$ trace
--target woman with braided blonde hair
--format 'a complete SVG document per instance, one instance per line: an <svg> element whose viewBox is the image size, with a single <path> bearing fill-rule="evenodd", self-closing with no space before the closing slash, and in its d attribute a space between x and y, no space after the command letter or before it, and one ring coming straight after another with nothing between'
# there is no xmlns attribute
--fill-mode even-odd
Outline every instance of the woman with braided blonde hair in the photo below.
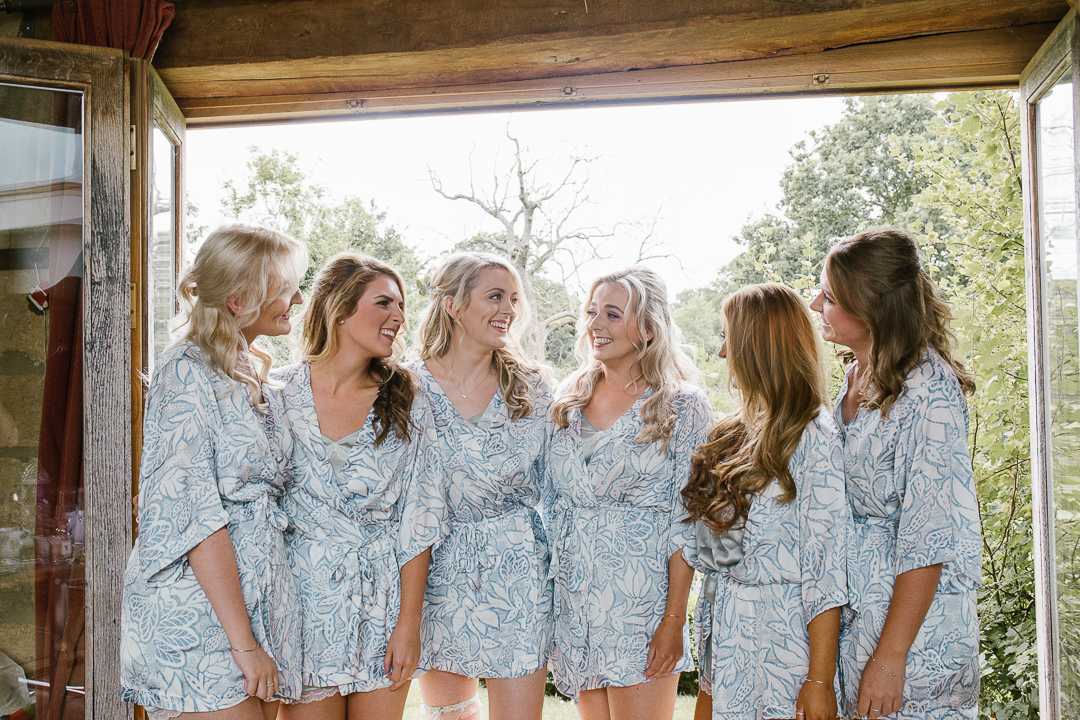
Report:
<svg viewBox="0 0 1080 720"><path fill-rule="evenodd" d="M416 331L419 359L411 364L429 401L439 441L438 446L448 483L450 536L433 552L424 609L421 691L427 717L436 720L480 717L476 678L486 678L491 718L540 719L551 636L552 585L548 577L548 549L540 514L542 467L546 443L546 417L552 395L536 364L526 359L514 334L519 313L526 316L518 274L509 262L492 254L468 252L449 256L431 277L429 302Z"/></svg>
<svg viewBox="0 0 1080 720"><path fill-rule="evenodd" d="M307 249L294 238L267 228L237 224L218 228L207 237L180 283L181 312L173 332L179 338L163 353L154 370L147 398L140 482L139 533L126 570L121 619L123 700L144 706L152 720L206 713L229 720L261 720L277 713L275 700L298 697L300 680L295 588L288 572L283 533L289 523L279 504L289 470L290 439L274 397L266 390L271 357L254 343L258 337L283 335L291 331L290 308L302 300L297 283L307 264Z"/></svg>
<svg viewBox="0 0 1080 720"><path fill-rule="evenodd" d="M980 682L977 592L981 582L980 516L967 440L969 416L965 395L975 390L973 380L955 354L950 308L940 297L922 263L913 237L894 227L873 228L838 242L826 257L820 291L810 307L821 314L823 338L847 348L842 357L850 364L833 411L843 437L847 490L856 528L849 562L850 616L839 646L844 712L849 716L936 720L976 717Z"/></svg>
<svg viewBox="0 0 1080 720"><path fill-rule="evenodd" d="M302 668L303 692L299 700L281 707L281 720L400 718L420 654L421 612L431 550L446 535L444 484L430 409L412 374L398 362L404 348L405 315L403 280L395 270L372 257L348 251L331 258L316 276L302 326L303 362L274 372L283 387L278 391L294 441L293 475L284 504L292 525L287 545L300 597Z"/></svg>
<svg viewBox="0 0 1080 720"><path fill-rule="evenodd" d="M580 327L579 351L584 363L558 390L547 462L548 484L552 491L552 572L556 588L556 615L552 670L559 691L576 699L582 720L618 720L631 717L670 718L673 712L679 673L692 668L686 619L687 602L693 571L680 552L688 539L680 493L689 476L693 453L703 443L712 423L712 411L702 391L688 383L697 373L688 356L680 349L678 331L670 316L664 282L651 270L638 266L596 279L590 289Z"/></svg>

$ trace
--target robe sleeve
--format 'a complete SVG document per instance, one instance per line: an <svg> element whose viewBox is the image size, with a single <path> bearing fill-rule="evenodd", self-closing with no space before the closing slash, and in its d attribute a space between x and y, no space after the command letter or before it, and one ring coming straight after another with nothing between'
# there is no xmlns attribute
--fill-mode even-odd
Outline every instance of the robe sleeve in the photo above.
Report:
<svg viewBox="0 0 1080 720"><path fill-rule="evenodd" d="M807 623L826 610L848 603L847 559L853 528L850 505L847 499L842 441L838 431L830 424L819 425L820 418L808 425L805 438L806 450L797 481L797 494L799 529L799 555L803 614Z"/></svg>
<svg viewBox="0 0 1080 720"><path fill-rule="evenodd" d="M223 506L217 480L213 424L218 412L208 367L184 354L177 354L158 367L149 395L144 423L144 440L140 478L139 557L141 569L150 585L168 584L181 578L186 553L228 523L228 516Z"/></svg>
<svg viewBox="0 0 1080 720"><path fill-rule="evenodd" d="M714 421L712 409L703 392L696 388L687 388L678 399L674 410L678 416L676 430L668 448L674 457L673 470L676 489L672 499L669 539L672 544L669 553L679 552L686 547L694 533L694 525L686 521L689 517L683 502L681 492L689 480L693 461L693 455L707 439Z"/></svg>
<svg viewBox="0 0 1080 720"><path fill-rule="evenodd" d="M402 505L397 544L397 557L399 568L430 547L436 547L448 536L450 528L446 510L447 483L439 453L436 428L427 397L422 391L418 391L414 404L410 445L402 472L405 485L401 499Z"/></svg>

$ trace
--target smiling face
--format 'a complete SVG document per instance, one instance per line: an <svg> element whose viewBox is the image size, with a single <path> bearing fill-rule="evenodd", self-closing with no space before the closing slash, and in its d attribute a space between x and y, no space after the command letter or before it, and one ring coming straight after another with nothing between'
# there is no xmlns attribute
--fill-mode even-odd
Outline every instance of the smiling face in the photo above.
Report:
<svg viewBox="0 0 1080 720"><path fill-rule="evenodd" d="M865 323L846 312L836 302L824 270L821 279L821 287L818 294L810 304L810 308L820 314L822 327L821 333L824 340L848 347L857 353L869 349L871 342L870 330Z"/></svg>
<svg viewBox="0 0 1080 720"><path fill-rule="evenodd" d="M489 267L479 273L470 293L467 307L454 311L452 298L446 298L447 309L456 320L454 335L460 332L471 342L475 344L482 350L494 350L506 347L509 337L508 333L517 315L518 290L511 272L499 267Z"/></svg>
<svg viewBox="0 0 1080 720"><path fill-rule="evenodd" d="M295 305L302 303L303 297L296 285L292 285L281 294L269 300L263 304L255 321L241 331L249 344L256 338L260 336L273 337L287 334L292 330L291 317L291 308ZM230 301L230 308L234 301Z"/></svg>
<svg viewBox="0 0 1080 720"><path fill-rule="evenodd" d="M395 279L385 275L377 275L365 288L352 314L335 324L339 351L357 352L372 358L383 358L393 356L395 339L405 320L403 295Z"/></svg>
<svg viewBox="0 0 1080 720"><path fill-rule="evenodd" d="M631 367L636 361L650 335L643 339L638 329L637 318L629 308L630 300L629 294L623 287L610 283L601 283L592 294L587 311L586 334L592 356L602 364L611 367Z"/></svg>

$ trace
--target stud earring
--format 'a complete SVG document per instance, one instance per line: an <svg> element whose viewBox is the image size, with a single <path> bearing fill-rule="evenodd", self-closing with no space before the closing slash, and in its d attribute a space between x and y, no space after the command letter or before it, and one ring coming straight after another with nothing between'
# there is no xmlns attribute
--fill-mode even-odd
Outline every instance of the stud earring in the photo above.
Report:
<svg viewBox="0 0 1080 720"><path fill-rule="evenodd" d="M339 325L343 325L345 321L344 319L340 319L337 321Z"/></svg>

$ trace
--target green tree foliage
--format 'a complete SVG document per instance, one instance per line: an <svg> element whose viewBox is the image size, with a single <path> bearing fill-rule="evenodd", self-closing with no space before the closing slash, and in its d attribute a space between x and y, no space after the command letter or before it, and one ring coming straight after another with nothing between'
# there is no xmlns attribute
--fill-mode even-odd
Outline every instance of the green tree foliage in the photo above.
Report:
<svg viewBox="0 0 1080 720"><path fill-rule="evenodd" d="M266 225L283 231L305 242L309 250L310 261L308 270L301 282L301 291L307 296L316 273L330 257L342 251L353 250L370 255L389 264L401 273L405 281L407 315L410 327L415 327L415 321L423 303L418 291L417 279L422 269L422 263L415 250L404 242L396 229L386 224L386 215L371 204L350 196L338 202L331 199L323 187L311 182L295 154L272 149L268 154L253 146L246 164L247 174L239 181L228 180L223 185L222 207L225 214L243 221ZM290 343L284 339L272 343L276 361L283 362L289 359Z"/></svg>

